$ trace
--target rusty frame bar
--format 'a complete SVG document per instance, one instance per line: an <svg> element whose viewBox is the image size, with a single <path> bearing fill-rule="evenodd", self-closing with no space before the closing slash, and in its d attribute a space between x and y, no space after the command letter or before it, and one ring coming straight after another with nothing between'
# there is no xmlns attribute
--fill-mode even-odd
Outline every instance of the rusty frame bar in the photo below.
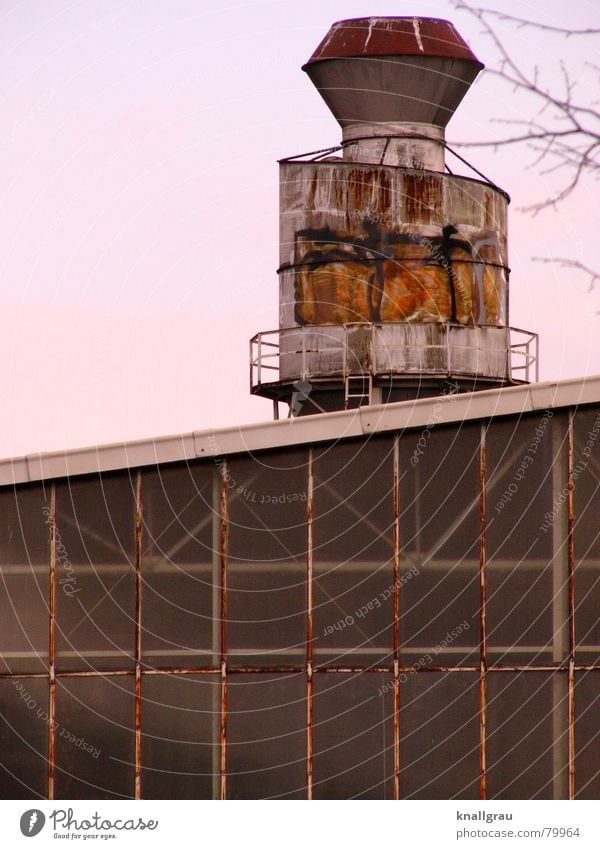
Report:
<svg viewBox="0 0 600 849"><path fill-rule="evenodd" d="M399 438L397 433L394 437L393 456L393 612L393 669L394 681L393 685L394 707L394 731L393 754L394 774L393 797L397 801L400 797L400 690L399 686L400 646L399 615L400 609L400 600L399 596L400 588L399 580L400 574L400 559L399 550L400 540L399 509L400 505L399 486L400 473L399 468Z"/></svg>
<svg viewBox="0 0 600 849"><path fill-rule="evenodd" d="M221 606L220 610L221 626L220 634L221 642L220 650L221 656L221 701L220 724L220 799L225 801L227 792L227 586L226 582L227 574L228 539L228 516L227 483L228 462L225 457L220 473L221 477L220 502L220 552Z"/></svg>
<svg viewBox="0 0 600 849"><path fill-rule="evenodd" d="M486 674L513 672L568 672L571 666L566 663L559 665L511 665L487 667ZM313 668L312 674L333 673L345 674L352 673L366 673L393 674L395 670L393 665L361 667L319 666ZM306 672L306 666L245 666L241 667L228 667L227 671L235 674L244 673L252 674L269 673L297 674ZM218 675L221 668L207 667L196 668L168 667L142 670L142 677L167 674L196 675ZM55 680L65 678L129 676L135 676L135 670L109 670L56 671ZM480 671L480 666L433 666L424 666L418 670L419 674L428 672L471 673ZM49 679L48 672L32 672L28 673L7 673L0 675L1 679ZM572 667L574 672L600 672L600 664L574 664ZM398 665L399 673L414 674L414 667Z"/></svg>
<svg viewBox="0 0 600 849"><path fill-rule="evenodd" d="M567 425L567 517L568 557L569 652L568 697L568 773L569 799L573 800L575 796L575 737L574 733L575 711L575 627L574 544L574 490L573 467L574 441L573 427L574 411L569 409Z"/></svg>
<svg viewBox="0 0 600 849"><path fill-rule="evenodd" d="M479 572L480 594L480 652L479 675L479 687L480 707L479 711L480 727L480 799L485 800L487 796L486 774L487 762L486 758L487 732L487 629L486 608L487 596L486 573L487 560L486 543L486 489L487 483L486 426L483 421L480 426L480 462L479 473L480 495L480 557Z"/></svg>
<svg viewBox="0 0 600 849"><path fill-rule="evenodd" d="M55 790L55 735L56 693L56 570L56 540L57 536L56 517L56 484L51 483L51 524L49 560L49 697L48 720L48 799L53 801Z"/></svg>
<svg viewBox="0 0 600 849"><path fill-rule="evenodd" d="M135 617L135 745L134 768L134 798L137 800L141 799L141 754L142 684L141 666L142 652L142 634L141 615L142 593L142 504L141 471L137 470L135 481Z"/></svg>
<svg viewBox="0 0 600 849"><path fill-rule="evenodd" d="M307 702L307 761L306 768L307 790L307 799L311 800L313 796L313 645L313 530L314 508L314 450L311 446L308 452L307 511L306 515L307 525L307 624L306 637L307 641L306 652Z"/></svg>
<svg viewBox="0 0 600 849"><path fill-rule="evenodd" d="M513 672L568 672L571 666L567 663L559 665L521 665L487 666L486 675ZM394 674L394 665L362 667L317 666L312 669L312 674L333 673L345 674L354 673L363 673ZM219 675L220 668L209 667L193 668L171 667L162 667L158 669L142 669L142 677L157 675ZM226 671L237 674L242 673L254 674L267 673L297 674L306 672L306 666L246 666L242 667L228 667ZM56 671L55 680L65 678L129 676L135 677L135 669L119 670L104 670ZM420 667L418 674L430 672L455 673L472 673L480 671L480 666L448 666L433 665ZM0 675L1 679L48 679L48 672L33 672L29 673L7 673ZM574 664L572 667L574 672L600 672L600 664ZM409 674L416 673L413 666L398 665L398 672Z"/></svg>

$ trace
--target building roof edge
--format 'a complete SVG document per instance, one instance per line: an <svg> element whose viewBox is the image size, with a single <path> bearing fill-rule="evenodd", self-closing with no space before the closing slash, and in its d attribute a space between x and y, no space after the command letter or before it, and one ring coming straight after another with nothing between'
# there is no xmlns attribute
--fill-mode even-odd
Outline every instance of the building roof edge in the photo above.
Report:
<svg viewBox="0 0 600 849"><path fill-rule="evenodd" d="M377 405L350 410L216 429L61 451L35 454L0 460L0 486L4 486L51 479L211 457L351 438L371 434L519 414L525 414L539 410L577 406L600 402L600 374L587 377L540 383Z"/></svg>

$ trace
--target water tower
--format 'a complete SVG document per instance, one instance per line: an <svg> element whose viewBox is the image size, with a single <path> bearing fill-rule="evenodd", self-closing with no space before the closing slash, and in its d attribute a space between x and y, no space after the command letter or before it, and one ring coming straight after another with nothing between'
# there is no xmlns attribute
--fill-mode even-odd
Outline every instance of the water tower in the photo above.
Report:
<svg viewBox="0 0 600 849"><path fill-rule="evenodd" d="M292 416L527 382L536 373L537 335L508 327L507 194L478 173L476 179L451 173L446 162L445 128L482 66L450 22L428 18L380 17L335 22L304 68L342 128L341 146L280 160L280 206L279 329L257 334L251 341L251 392L272 399L277 413L279 401L288 402Z"/></svg>

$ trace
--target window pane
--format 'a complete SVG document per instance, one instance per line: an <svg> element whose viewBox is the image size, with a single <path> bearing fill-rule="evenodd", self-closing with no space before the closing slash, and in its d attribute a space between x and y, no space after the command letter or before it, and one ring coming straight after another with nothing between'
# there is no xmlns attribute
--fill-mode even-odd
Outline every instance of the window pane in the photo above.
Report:
<svg viewBox="0 0 600 849"><path fill-rule="evenodd" d="M111 677L89 676L84 678L73 677L58 679L56 687L56 715L57 727L55 731L56 779L56 799L85 799L132 798L134 794L134 677L125 676Z"/></svg>
<svg viewBox="0 0 600 849"><path fill-rule="evenodd" d="M400 797L410 799L479 799L480 750L479 677L476 673L432 673L400 675Z"/></svg>
<svg viewBox="0 0 600 849"><path fill-rule="evenodd" d="M591 799L596 800L600 798L600 671L595 670L575 674L575 796L579 799Z"/></svg>
<svg viewBox="0 0 600 849"><path fill-rule="evenodd" d="M306 798L307 718L306 702L307 684L305 674L283 675L232 674L228 679L227 760L228 767L227 794L229 799Z"/></svg>
<svg viewBox="0 0 600 849"><path fill-rule="evenodd" d="M600 618L598 606L598 596L600 592L600 530L598 518L600 514L600 412L598 408L577 410L574 416L574 450L573 459L574 505L575 616L576 657L578 663L589 664L600 662Z"/></svg>
<svg viewBox="0 0 600 849"><path fill-rule="evenodd" d="M402 436L400 443L400 478L399 482L401 583L399 592L400 604L400 648L402 663L418 669L427 666L444 666L478 663L480 590L479 568L480 556L480 518L479 501L480 425L462 425L459 429L431 429Z"/></svg>
<svg viewBox="0 0 600 849"><path fill-rule="evenodd" d="M565 659L569 650L568 627L568 549L566 507L567 479L567 422L563 413L544 411L536 415L494 422L489 428L486 437L488 478L487 497L487 616L489 661L496 664L557 663Z"/></svg>
<svg viewBox="0 0 600 849"><path fill-rule="evenodd" d="M306 654L306 549L307 451L266 452L252 457L232 458L228 465L228 570L227 593L228 615L228 656L230 665L303 665Z"/></svg>
<svg viewBox="0 0 600 849"><path fill-rule="evenodd" d="M48 784L47 747L48 743L48 700L49 684L47 679L0 679L0 799L11 799L47 798Z"/></svg>
<svg viewBox="0 0 600 849"><path fill-rule="evenodd" d="M219 797L220 759L220 679L214 675L171 675L143 675L142 683L142 797L148 799L210 799Z"/></svg>
<svg viewBox="0 0 600 849"><path fill-rule="evenodd" d="M495 672L487 676L487 790L489 799L568 799L568 702L566 673L512 672Z"/></svg>
<svg viewBox="0 0 600 849"><path fill-rule="evenodd" d="M389 688L389 676L379 673L363 673L359 675L332 673L321 673L314 676L313 735L313 795L315 799L343 799L356 798L393 799L393 690Z"/></svg>
<svg viewBox="0 0 600 849"><path fill-rule="evenodd" d="M50 491L38 486L21 486L17 489L7 488L0 491L0 621L2 625L0 632L0 645L1 671L14 673L41 672L48 666L49 605L50 519Z"/></svg>
<svg viewBox="0 0 600 849"><path fill-rule="evenodd" d="M218 480L213 462L162 468L142 474L143 531L142 540L142 648L144 662L150 667L210 667L220 664L220 589Z"/></svg>
<svg viewBox="0 0 600 849"><path fill-rule="evenodd" d="M58 670L106 670L133 667L135 639L135 484L128 474L112 474L78 479L58 484L56 488L57 532L57 624L56 641Z"/></svg>
<svg viewBox="0 0 600 849"><path fill-rule="evenodd" d="M391 664L393 641L393 439L372 439L365 441L336 444L315 450L314 469L313 586L313 655L316 663L335 666Z"/></svg>

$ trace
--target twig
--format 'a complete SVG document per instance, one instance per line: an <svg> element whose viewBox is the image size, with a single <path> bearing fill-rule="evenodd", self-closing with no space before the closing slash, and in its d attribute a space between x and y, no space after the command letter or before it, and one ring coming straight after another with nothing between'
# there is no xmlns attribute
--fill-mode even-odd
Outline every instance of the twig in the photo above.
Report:
<svg viewBox="0 0 600 849"><path fill-rule="evenodd" d="M533 257L532 260L538 262L545 263L558 264L560 267L580 271L589 276L590 282L588 293L593 290L595 282L600 280L600 274L578 260L558 257L551 258L543 257Z"/></svg>

